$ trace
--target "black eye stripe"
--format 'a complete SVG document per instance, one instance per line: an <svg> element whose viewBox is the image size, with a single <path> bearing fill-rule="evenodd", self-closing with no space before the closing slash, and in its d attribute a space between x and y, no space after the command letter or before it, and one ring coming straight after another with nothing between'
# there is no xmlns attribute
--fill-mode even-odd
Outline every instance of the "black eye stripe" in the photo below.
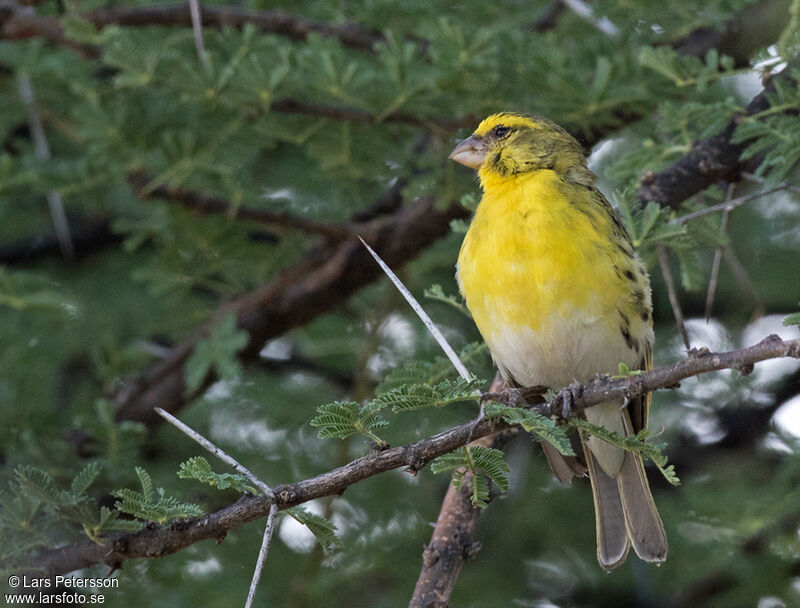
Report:
<svg viewBox="0 0 800 608"><path fill-rule="evenodd" d="M491 130L491 132L494 136L502 138L509 134L512 130L511 127L506 126L502 125L498 125Z"/></svg>

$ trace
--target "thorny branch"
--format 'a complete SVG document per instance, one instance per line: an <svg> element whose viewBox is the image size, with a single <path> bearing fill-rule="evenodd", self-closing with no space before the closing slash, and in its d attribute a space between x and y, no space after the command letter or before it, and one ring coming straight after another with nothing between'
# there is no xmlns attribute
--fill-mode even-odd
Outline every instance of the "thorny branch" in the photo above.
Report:
<svg viewBox="0 0 800 608"><path fill-rule="evenodd" d="M4 568L24 571L38 569L53 573L64 573L101 563L116 567L127 559L145 557L163 557L205 539L223 539L227 532L247 522L266 516L270 508L269 497L246 495L235 503L216 512L196 519L175 521L169 528L147 528L139 532L115 535L102 544L86 541L42 552L26 561L0 564ZM416 473L433 459L464 445L470 438L477 439L509 427L505 424L485 420L476 425L471 421L404 446L374 451L343 466L309 479L273 488L279 509L284 509L321 497L341 494L351 485L378 474L402 467ZM681 380L707 372L724 369L734 369L748 374L756 362L779 357L800 358L800 339L785 341L773 335L750 347L722 353L713 353L705 349L693 350L685 360L637 375L615 380L600 376L586 386L574 404L575 412L613 399L632 398L650 391L675 387ZM544 415L556 415L560 409L558 397L549 403L532 407Z"/></svg>
<svg viewBox="0 0 800 608"><path fill-rule="evenodd" d="M306 323L344 300L358 289L379 278L381 271L357 239L349 238L332 243L325 243L310 252L304 260L286 268L274 279L260 288L221 306L211 320L137 380L129 383L117 397L116 420L134 420L149 423L160 420L152 410L156 406L173 413L211 384L215 376L209 374L197 394L187 395L184 380L184 366L195 346L221 318L232 312L237 316L239 327L249 334L249 343L239 355L246 361L256 360L266 341ZM455 204L444 210L436 209L433 199L422 199L397 211L392 215L354 225L353 230L361 236L393 267L401 266L435 241L448 233L451 220L466 216L465 209Z"/></svg>
<svg viewBox="0 0 800 608"><path fill-rule="evenodd" d="M194 190L166 185L151 185L150 178L142 171L134 171L127 174L127 179L137 196L143 200L154 199L165 199L177 203L198 214L223 214L240 219L249 220L268 225L293 229L312 234L317 234L336 239L355 236L352 228L343 224L325 223L290 214L243 206L235 206L228 201L219 197L205 195Z"/></svg>
<svg viewBox="0 0 800 608"><path fill-rule="evenodd" d="M751 159L746 162L740 162L740 157L749 142L733 143L732 137L742 116L736 116L720 133L694 143L690 151L665 170L645 176L638 193L639 199L645 202L653 201L662 206L676 209L687 199L719 181L732 182L738 181L744 172L748 172L757 159ZM746 105L744 116L754 115L770 107L768 95L775 90L775 79L790 80L788 68L779 74L771 77L765 84L765 88Z"/></svg>
<svg viewBox="0 0 800 608"><path fill-rule="evenodd" d="M380 33L354 24L333 25L290 14L278 9L264 11L252 10L208 4L201 7L201 22L204 27L221 29L225 27L240 28L250 24L265 32L286 36L295 40L303 40L313 33L323 36L338 38L344 45L355 49L370 50L384 38ZM98 29L113 25L137 27L153 25L192 27L190 1L180 4L132 7L102 7L79 14ZM17 39L38 36L43 36L58 44L67 44L62 26L58 17L38 16L15 2L4 0L0 3L0 8L12 12L7 20L0 20L2 38Z"/></svg>
<svg viewBox="0 0 800 608"><path fill-rule="evenodd" d="M198 340L203 338L215 320L231 311L236 311L240 327L250 335L250 343L243 353L244 359L253 360L267 340L304 323L342 301L360 287L378 278L377 268L368 261L365 253L354 251L354 239L346 239L337 244L318 248L306 260L288 268L271 283L222 307L211 321L185 342L174 349L172 355L149 370L136 382L117 397L117 419L153 422L152 408L157 405L171 412L176 411L196 395L187 395L184 389L183 367ZM662 205L675 207L685 199L721 179L735 181L743 169L738 159L745 145L730 142L735 127L733 123L720 134L696 143L688 154L664 171L647 176L639 192L640 199L655 201ZM435 209L432 201L428 200L396 213L391 224L380 224L379 220L359 226L355 231L362 235L391 267L397 267L449 231L449 221L464 214L462 209L454 206L443 212ZM761 111L770 104L766 94L774 85L769 84L748 106L748 113ZM210 374L200 391L208 387L214 379ZM392 248L392 254L388 258L382 247ZM380 244L372 239L381 233Z"/></svg>
<svg viewBox="0 0 800 608"><path fill-rule="evenodd" d="M470 472L466 472L459 489L451 483L448 487L430 541L424 548L422 559L422 567L408 608L440 608L448 605L449 599L465 561L473 557L481 547L476 538L476 533L479 516L482 510L472 504ZM512 428L490 434L468 444L503 449L520 430ZM506 383L498 372L490 388L490 392L500 392Z"/></svg>
<svg viewBox="0 0 800 608"><path fill-rule="evenodd" d="M220 29L224 27L242 28L249 23L264 32L286 36L294 40L305 40L311 33L339 39L348 48L370 52L385 39L381 33L355 24L329 24L286 13L280 9L261 11L214 5L198 5L202 26ZM728 22L723 31L704 28L690 32L686 38L675 42L673 46L679 53L701 57L712 48L736 58L748 58L753 51L774 41L785 25L774 17L781 12L763 0L750 6ZM399 111L380 117L364 110L306 102L292 98L275 100L270 106L272 111L324 117L333 120L350 121L372 124L380 122L397 123L449 133L477 124L476 116L444 117L422 117ZM57 17L36 15L32 10L13 0L0 0L0 39L14 40L42 36L52 43L75 49L87 57L101 57L101 48L92 45L76 43L66 37L61 22ZM182 4L133 7L103 7L79 14L98 28L114 25L133 27L156 25L193 27L191 1ZM564 6L564 0L555 0L540 18L525 28L530 31L541 32L554 28ZM592 132L581 140L588 147L608 132ZM633 114L619 114L621 124L637 121L641 117ZM424 50L430 45L428 40L409 37Z"/></svg>

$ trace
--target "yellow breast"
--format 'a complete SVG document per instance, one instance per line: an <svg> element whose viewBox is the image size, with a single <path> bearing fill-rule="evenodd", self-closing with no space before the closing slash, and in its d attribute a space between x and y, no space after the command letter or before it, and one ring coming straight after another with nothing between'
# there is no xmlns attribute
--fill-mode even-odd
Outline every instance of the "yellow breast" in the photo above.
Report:
<svg viewBox="0 0 800 608"><path fill-rule="evenodd" d="M630 280L624 275L632 266L637 272L639 261L627 256L613 237L612 217L592 202L592 195L586 187L569 185L551 171L537 171L483 185L486 190L461 249L458 262L458 284L476 323L500 368L523 384L565 385L574 380L585 381L595 373L615 371L620 360L636 368L640 357L625 338L622 328L627 322L628 332L652 342L648 321L638 317ZM649 309L649 288L645 285L646 305Z"/></svg>

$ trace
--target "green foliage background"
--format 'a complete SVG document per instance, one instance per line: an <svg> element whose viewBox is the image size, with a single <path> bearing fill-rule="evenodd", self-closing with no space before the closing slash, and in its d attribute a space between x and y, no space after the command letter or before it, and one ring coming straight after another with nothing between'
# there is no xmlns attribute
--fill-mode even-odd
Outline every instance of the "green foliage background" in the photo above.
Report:
<svg viewBox="0 0 800 608"><path fill-rule="evenodd" d="M280 212L322 223L344 223L401 179L406 206L422 195L434 197L439 208L474 203L475 179L446 159L451 146L489 112L514 109L547 115L596 148L593 163L606 193L616 201L653 274L658 340L656 364L670 362L681 354L653 247L664 242L673 257L685 313L700 317L715 248L730 243L754 286L757 301L723 263L711 330L694 336L719 348L736 345L753 314L796 312L800 298L800 205L795 191L779 191L735 210L722 237L719 213L676 227L675 217L723 200L723 188L712 187L676 211L637 207L632 192L646 172L662 170L689 150L692 142L721 131L761 87L758 76L795 57L800 42L798 2L733 0L652 2L599 0L590 6L620 29L611 37L567 9L548 26L533 27L551 3L390 1L268 3L253 0L236 4L242 9L274 9L330 24L354 23L378 33L373 51L349 48L335 38L312 34L298 41L254 28L204 29L207 63L199 61L191 28L110 26L97 30L82 15L102 2L40 2L36 13L59 18L69 42L99 49L95 58L43 39L0 36L0 283L0 515L0 560L86 537L86 528L63 514L79 507L110 517L117 495L212 511L238 499L237 485L204 469L190 481L176 476L180 464L202 451L172 428L114 422L113 399L167 348L187 338L229 298L257 289L320 243L320 236L236 218L239 206ZM656 570L634 559L608 577L596 565L589 484L558 487L533 441L517 440L508 451L509 485L481 516L481 552L465 566L453 596L454 606L544 606L755 605L767 598L797 606L799 471L797 439L770 423L770 413L799 393L797 366L767 380L729 375L685 383L684 391L655 396L653 426L683 482L677 489L650 475L671 542L670 560ZM453 371L432 364L438 348L385 279L267 346L261 364L243 366L234 356L247 340L226 315L186 364L188 390L200 388L209 369L222 379L180 411L180 418L219 444L271 485L301 480L323 472L370 450L364 437L320 439L310 422L321 404L337 416L382 399L392 406L365 427L395 446L474 417L474 403L419 410L386 397L421 378L447 391ZM447 481L426 469L415 478L399 471L370 479L313 508L335 524L343 547L329 553L300 542L283 515L258 594L258 605L399 606L409 599ZM259 548L263 520L232 531L221 545L206 541L165 559L128 561L106 602L113 606L242 606ZM736 187L736 196L798 179L800 89L789 79L770 95L773 109L741 120L735 134L756 161L755 178ZM456 223L452 232L398 272L459 350L480 339L470 320L444 295L457 293L452 272L464 226ZM112 241L69 263L56 254L10 259L10 251L53 232L46 196L59 191L74 229L90 221L109 221ZM230 201L230 214L200 215L170 200L145 196L160 187L185 188ZM53 157L37 159L18 85L25 76L31 81ZM691 36L714 36L737 18L749 24L692 57L680 46ZM494 376L486 351L474 348L468 366L479 379ZM694 601L681 595L708 580L723 581L718 592ZM341 120L307 109L313 105L359 112ZM149 176L144 192L132 188L127 177L136 170ZM92 485L67 487L92 462ZM767 530L759 551L741 543ZM306 111L286 112L286 98L305 104ZM299 512L295 518L323 528L325 524ZM410 377L390 372L411 363ZM113 7L144 6L128 0Z"/></svg>

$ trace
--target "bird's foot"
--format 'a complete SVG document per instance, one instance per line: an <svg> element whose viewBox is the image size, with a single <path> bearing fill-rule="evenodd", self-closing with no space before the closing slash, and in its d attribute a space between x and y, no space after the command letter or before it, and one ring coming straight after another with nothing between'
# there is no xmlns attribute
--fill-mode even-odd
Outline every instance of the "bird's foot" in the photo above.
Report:
<svg viewBox="0 0 800 608"><path fill-rule="evenodd" d="M568 420L575 415L575 405L581 398L584 388L582 384L578 382L574 382L573 384L560 390L551 403L551 412L558 417L564 420Z"/></svg>

